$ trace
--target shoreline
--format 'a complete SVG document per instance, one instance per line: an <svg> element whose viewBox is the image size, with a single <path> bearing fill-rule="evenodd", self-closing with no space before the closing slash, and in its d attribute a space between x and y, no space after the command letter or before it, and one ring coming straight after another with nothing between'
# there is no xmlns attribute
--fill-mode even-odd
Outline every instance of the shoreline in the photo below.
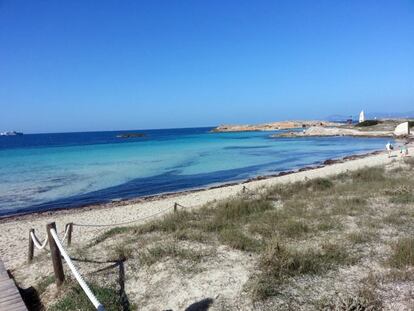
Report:
<svg viewBox="0 0 414 311"><path fill-rule="evenodd" d="M27 250L29 231L34 228L39 239L43 240L46 233L46 224L56 222L59 236L63 236L64 226L69 223L74 223L74 232L72 238L73 244L79 246L89 243L98 236L110 229L115 227L140 225L152 220L157 219L173 211L174 204L178 203L180 209L190 210L201 207L205 204L236 197L243 192L243 187L253 191L266 187L271 187L278 184L286 184L316 178L322 178L366 167L382 166L401 159L398 155L398 150L393 150L393 158L388 158L385 151L375 151L363 154L346 156L340 159L325 160L324 164L304 167L296 171L281 172L274 176L257 177L253 180L248 180L230 185L213 186L208 189L200 189L183 192L166 194L139 199L132 201L118 202L102 205L97 205L74 209L43 212L11 217L0 220L0 228L2 232L0 236L0 256L8 269L15 270L17 274L27 260ZM414 146L412 142L409 146L411 150ZM30 286L34 284L22 284Z"/></svg>
<svg viewBox="0 0 414 311"><path fill-rule="evenodd" d="M87 211L115 207L120 207L147 202L178 197L183 195L216 189L218 189L250 183L256 181L265 180L307 171L314 170L338 163L342 163L375 155L382 153L384 151L378 150L357 154L353 154L338 158L328 158L322 162L318 162L301 167L296 169L283 171L264 175L260 175L230 182L212 184L197 188L193 188L171 192L160 193L152 195L142 196L130 199L122 199L122 198L106 202L85 205L81 205L77 207L65 208L58 208L39 211L30 211L1 216L0 217L0 225L9 221L22 220L35 216L49 216L53 214L70 214Z"/></svg>

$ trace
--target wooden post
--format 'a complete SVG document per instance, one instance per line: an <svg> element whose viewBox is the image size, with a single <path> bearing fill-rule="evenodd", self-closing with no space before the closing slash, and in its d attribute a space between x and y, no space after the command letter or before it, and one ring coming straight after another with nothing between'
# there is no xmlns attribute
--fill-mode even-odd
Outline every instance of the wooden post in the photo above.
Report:
<svg viewBox="0 0 414 311"><path fill-rule="evenodd" d="M34 233L34 229L30 229L29 236L29 245L28 258L28 262L31 263L33 259L34 255L34 243L32 239L31 233Z"/></svg>
<svg viewBox="0 0 414 311"><path fill-rule="evenodd" d="M174 204L174 212L177 212L178 204L176 201Z"/></svg>
<svg viewBox="0 0 414 311"><path fill-rule="evenodd" d="M51 254L53 265L54 272L55 276L55 280L56 284L58 287L62 285L64 281L64 274L61 257L61 254L50 231L54 228L56 232L56 226L55 221L51 223L47 224L46 228L47 230L48 238Z"/></svg>
<svg viewBox="0 0 414 311"><path fill-rule="evenodd" d="M73 223L68 223L70 224L66 224L66 228L68 230L67 237L67 245L70 246L71 246L72 235L73 227Z"/></svg>

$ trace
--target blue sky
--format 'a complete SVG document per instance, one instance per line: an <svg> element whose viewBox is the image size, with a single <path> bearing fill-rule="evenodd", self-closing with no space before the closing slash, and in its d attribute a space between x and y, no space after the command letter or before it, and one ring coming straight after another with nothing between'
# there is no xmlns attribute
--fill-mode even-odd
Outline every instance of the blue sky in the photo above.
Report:
<svg viewBox="0 0 414 311"><path fill-rule="evenodd" d="M18 130L26 132L47 132L206 126L224 123L253 123L296 118L323 118L332 114L357 115L363 107L366 111L385 112L414 110L414 1L364 0L345 1L319 0L287 1L225 1L221 0L193 1L154 0L146 1L92 1L0 0L0 130Z"/></svg>

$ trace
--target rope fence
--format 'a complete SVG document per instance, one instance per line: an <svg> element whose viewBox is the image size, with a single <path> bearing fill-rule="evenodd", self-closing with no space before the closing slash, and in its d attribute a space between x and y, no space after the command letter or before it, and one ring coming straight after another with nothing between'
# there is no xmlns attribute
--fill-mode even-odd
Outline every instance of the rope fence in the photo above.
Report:
<svg viewBox="0 0 414 311"><path fill-rule="evenodd" d="M169 211L170 210L177 212L179 208L194 208L194 206L190 207L185 206L179 203L175 202L173 206L168 207L148 216L137 218L130 220L121 222L105 224L77 223L69 223L65 225L65 229L63 233L63 237L60 239L56 230L56 226L54 222L47 225L47 236L41 243L34 230L32 228L29 233L29 250L28 259L29 263L33 261L35 247L39 250L43 250L49 244L55 278L56 286L61 286L65 280L62 262L62 256L70 270L77 281L91 302L98 311L105 311L104 307L95 296L74 265L72 260L63 246L62 242L67 238L67 246L71 245L72 234L74 226L83 227L93 227L97 228L121 226L143 221L156 217ZM242 192L252 191L244 186L243 187Z"/></svg>
<svg viewBox="0 0 414 311"><path fill-rule="evenodd" d="M69 268L83 290L91 302L98 311L103 311L105 310L103 306L92 292L89 287L83 279L79 272L78 272L71 259L67 253L57 235L56 231L53 227L50 229L50 233L53 238L54 242L59 250L60 253L65 260Z"/></svg>
<svg viewBox="0 0 414 311"><path fill-rule="evenodd" d="M91 302L97 310L101 311L105 310L103 306L92 292L74 265L70 257L64 248L62 243L67 237L68 245L70 245L70 242L73 225L72 223L66 224L62 239L59 238L56 229L55 222L47 224L47 236L41 244L35 233L35 229L31 229L29 235L29 262L32 262L34 254L34 247L40 250L44 249L49 244L55 278L56 285L61 286L65 279L62 262L62 256L73 275Z"/></svg>
<svg viewBox="0 0 414 311"><path fill-rule="evenodd" d="M34 230L33 228L30 232L30 236L33 242L37 249L42 250L48 243L48 239L47 237L45 238L43 243L40 243L34 232Z"/></svg>

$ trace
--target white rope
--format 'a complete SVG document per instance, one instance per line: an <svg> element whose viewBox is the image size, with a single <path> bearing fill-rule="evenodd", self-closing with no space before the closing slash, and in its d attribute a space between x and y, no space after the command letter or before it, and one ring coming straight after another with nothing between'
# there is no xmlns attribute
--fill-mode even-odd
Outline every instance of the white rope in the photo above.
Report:
<svg viewBox="0 0 414 311"><path fill-rule="evenodd" d="M76 268L73 264L72 261L66 252L61 243L61 242L58 237L56 231L52 228L50 231L51 234L56 243L56 244L59 249L61 254L65 260L68 266L72 272L79 284L94 306L98 311L103 311L105 310L103 306L97 299L79 273Z"/></svg>
<svg viewBox="0 0 414 311"><path fill-rule="evenodd" d="M87 224L77 223L73 223L74 226L91 227L104 227L117 226L124 225L136 222L141 221L154 217L167 211L173 207L169 207L165 209L151 215L144 217L123 222L108 224Z"/></svg>
<svg viewBox="0 0 414 311"><path fill-rule="evenodd" d="M41 249L42 249L48 244L48 240L47 236L46 238L42 244L41 245L38 239L32 231L31 230L30 235L31 237L33 242L36 247L36 248Z"/></svg>
<svg viewBox="0 0 414 311"><path fill-rule="evenodd" d="M65 240L67 235L69 231L70 225L68 225L70 224L66 225L66 227L63 238L59 239L63 241Z"/></svg>

